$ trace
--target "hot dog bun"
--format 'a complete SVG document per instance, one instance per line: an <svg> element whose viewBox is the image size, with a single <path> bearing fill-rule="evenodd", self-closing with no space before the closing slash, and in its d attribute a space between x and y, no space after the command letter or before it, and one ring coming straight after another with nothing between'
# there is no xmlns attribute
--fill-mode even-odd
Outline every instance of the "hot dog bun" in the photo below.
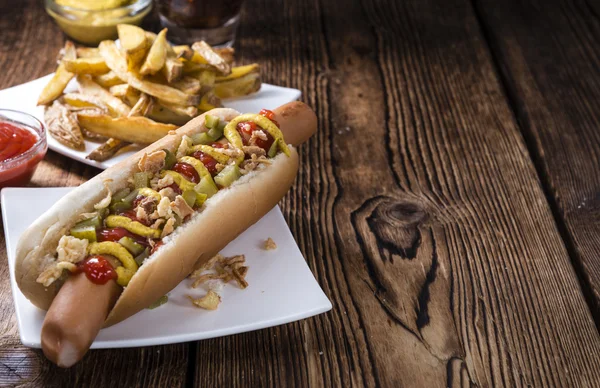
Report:
<svg viewBox="0 0 600 388"><path fill-rule="evenodd" d="M298 168L297 152L291 146L291 156L278 155L268 167L253 172L241 178L228 188L220 191L207 202L203 211L198 213L164 240L165 244L152 255L136 273L117 301L105 322L106 326L117 323L141 310L172 289L188 275L195 266L207 260L243 231L259 219L281 199L293 182ZM94 211L93 206L107 195L106 187L113 193L127 186L127 181L137 170L137 163L143 154L162 149L176 150L183 135L191 135L205 130L203 114L159 141L147 147L126 160L106 170L94 178L69 193L35 221L22 236L18 243L15 270L15 276L22 293L37 307L48 310L61 285L58 281L47 288L36 281L50 256L54 255L59 239L77 222L76 217L82 213ZM234 109L218 108L209 113L229 122L239 114Z"/></svg>
<svg viewBox="0 0 600 388"><path fill-rule="evenodd" d="M119 322L143 309L177 286L196 267L206 262L251 225L255 223L279 202L292 185L298 168L298 159L296 151L292 149L290 158L280 153L267 168L247 175L241 178L227 190L221 190L206 203L206 208L173 233L164 239L165 243L153 256L141 266L130 283L125 289L107 318L105 326L109 326Z"/></svg>

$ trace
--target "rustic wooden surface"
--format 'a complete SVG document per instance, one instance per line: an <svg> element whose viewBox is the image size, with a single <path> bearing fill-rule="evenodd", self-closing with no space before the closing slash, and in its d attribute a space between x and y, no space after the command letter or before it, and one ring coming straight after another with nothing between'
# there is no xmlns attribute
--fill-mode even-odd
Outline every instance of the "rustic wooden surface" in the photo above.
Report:
<svg viewBox="0 0 600 388"><path fill-rule="evenodd" d="M551 205L555 211L576 266L582 276L583 286L597 322L600 318L600 177L599 169L600 165L600 69L598 65L600 28L600 2L572 1L557 3L542 1L521 2L513 1L500 3L486 0L477 3L490 36L490 45L497 58L524 134L527 139L541 178L551 198Z"/></svg>
<svg viewBox="0 0 600 388"><path fill-rule="evenodd" d="M320 133L301 149L301 169L296 185L282 203L284 213L313 273L335 306L331 312L296 323L245 334L194 343L136 349L93 351L73 370L62 371L49 364L39 352L19 345L4 249L0 254L0 385L75 386L467 386L600 386L600 338L584 293L593 308L597 290L598 211L598 143L594 123L598 123L597 72L598 20L594 8L571 8L569 1L541 13L546 19L535 19L548 2L503 8L487 1L439 0L322 2L314 0L280 3L258 0L247 2L237 47L241 60L260 62L267 82L299 88L319 116ZM5 1L0 3L0 88L15 85L52 72L54 57L64 39L37 1ZM99 172L51 152L34 176L33 186L75 186ZM585 195L588 213L576 207Z"/></svg>

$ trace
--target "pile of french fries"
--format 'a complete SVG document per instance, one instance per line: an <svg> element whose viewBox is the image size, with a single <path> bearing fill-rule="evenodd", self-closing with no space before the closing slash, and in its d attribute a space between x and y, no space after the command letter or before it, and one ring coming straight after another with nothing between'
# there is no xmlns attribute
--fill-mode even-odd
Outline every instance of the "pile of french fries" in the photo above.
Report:
<svg viewBox="0 0 600 388"><path fill-rule="evenodd" d="M201 113L222 105L221 99L243 96L258 91L261 85L259 66L255 64L233 67L234 53L232 48L216 49L201 41L189 46L172 46L168 43L165 29L156 34L132 25L118 25L119 44L109 40L101 42L97 48L76 48L72 42L67 41L60 55L58 67L55 74L39 96L38 105L45 105L45 120L49 133L64 145L79 150L85 150L85 138L104 142L86 157L98 161L106 160L131 143L146 144L154 142ZM66 86L74 77L78 82L78 93L64 93Z"/></svg>

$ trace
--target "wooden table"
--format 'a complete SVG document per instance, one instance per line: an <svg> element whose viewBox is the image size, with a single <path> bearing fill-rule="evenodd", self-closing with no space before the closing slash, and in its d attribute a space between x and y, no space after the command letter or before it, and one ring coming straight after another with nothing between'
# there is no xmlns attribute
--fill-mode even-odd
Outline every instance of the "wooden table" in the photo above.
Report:
<svg viewBox="0 0 600 388"><path fill-rule="evenodd" d="M298 88L319 116L319 134L301 148L301 169L295 186L282 202L285 216L310 267L334 306L331 312L295 323L250 333L191 343L133 349L91 351L81 363L69 370L58 369L45 360L40 351L23 347L19 342L4 248L0 262L0 385L164 387L187 386L229 387L300 386L477 386L600 387L600 172L600 3L591 1L394 0L300 1L248 1L236 47L241 62L259 61L266 82ZM28 81L52 72L56 55L65 38L44 12L41 1L0 0L0 89ZM99 172L50 151L33 178L33 186L76 186Z"/></svg>

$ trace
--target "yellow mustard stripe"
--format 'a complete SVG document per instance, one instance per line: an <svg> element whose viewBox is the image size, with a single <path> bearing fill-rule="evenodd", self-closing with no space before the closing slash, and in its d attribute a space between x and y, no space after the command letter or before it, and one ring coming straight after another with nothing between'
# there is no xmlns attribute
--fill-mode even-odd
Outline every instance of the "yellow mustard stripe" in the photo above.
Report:
<svg viewBox="0 0 600 388"><path fill-rule="evenodd" d="M143 237L159 238L161 234L161 231L156 229L151 228L129 218L124 216L111 215L106 218L106 225L110 228L121 227L127 230L132 233L136 234Z"/></svg>
<svg viewBox="0 0 600 388"><path fill-rule="evenodd" d="M154 190L150 188L141 188L139 189L138 190L138 194L146 197L150 197L154 198L158 201L162 200L161 199L161 195L157 192Z"/></svg>
<svg viewBox="0 0 600 388"><path fill-rule="evenodd" d="M184 156L179 159L179 162L187 163L188 164L194 167L194 168L197 172L200 178L208 177L211 179L213 178L208 170L201 161L197 159L190 156Z"/></svg>
<svg viewBox="0 0 600 388"><path fill-rule="evenodd" d="M227 164L230 158L230 157L222 153L217 151L212 147L208 145L201 144L190 147L188 153L190 154L195 152L200 151L212 157L219 163L223 164Z"/></svg>
<svg viewBox="0 0 600 388"><path fill-rule="evenodd" d="M195 184L185 178L180 174L174 171L170 170L163 170L160 174L161 178L163 178L167 175L170 175L173 179L174 182L179 186L182 191L189 190L193 190L195 186Z"/></svg>
<svg viewBox="0 0 600 388"><path fill-rule="evenodd" d="M122 286L127 286L132 277L138 269L138 266L133 257L126 248L115 242L107 242L95 242L89 245L89 251L90 255L102 255L104 254L113 256L119 260L123 265L116 268L116 271L118 276L117 283Z"/></svg>
<svg viewBox="0 0 600 388"><path fill-rule="evenodd" d="M160 173L161 178L163 178L167 175L170 175L173 179L174 182L178 185L182 192L186 191L191 190L195 193L196 198L195 205L200 207L205 202L207 198L207 194L197 192L195 189L196 185L192 182L188 180L182 175L174 171L170 170L164 170Z"/></svg>
<svg viewBox="0 0 600 388"><path fill-rule="evenodd" d="M241 136L237 130L237 123L249 121L255 123L272 136L278 144L281 151L288 156L290 156L290 151L284 139L281 131L270 119L258 114L242 114L231 121L224 127L224 134L231 144L240 149L242 148L243 144Z"/></svg>
<svg viewBox="0 0 600 388"><path fill-rule="evenodd" d="M242 137L237 130L236 126L240 121L235 122L237 118L227 124L224 129L224 135L231 145L239 149L242 149L243 145ZM242 116L237 116L240 117Z"/></svg>

